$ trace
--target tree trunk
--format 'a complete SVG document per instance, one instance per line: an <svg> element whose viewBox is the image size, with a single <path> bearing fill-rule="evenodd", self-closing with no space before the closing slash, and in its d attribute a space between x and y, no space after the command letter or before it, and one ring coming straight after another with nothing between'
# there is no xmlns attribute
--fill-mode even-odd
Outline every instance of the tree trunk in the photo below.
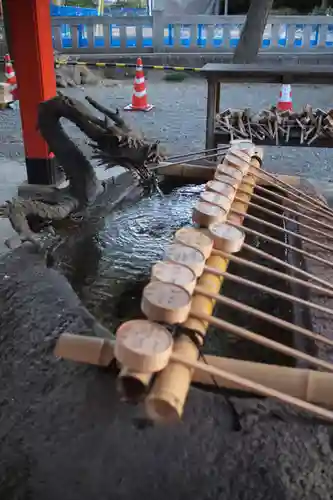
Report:
<svg viewBox="0 0 333 500"><path fill-rule="evenodd" d="M273 0L252 0L247 15L245 23L242 30L239 42L234 53L233 62L235 64L250 64L255 62L262 43L263 34L266 26L268 16L273 4Z"/></svg>
<svg viewBox="0 0 333 500"><path fill-rule="evenodd" d="M321 9L325 10L328 9L328 0L322 0L321 3Z"/></svg>

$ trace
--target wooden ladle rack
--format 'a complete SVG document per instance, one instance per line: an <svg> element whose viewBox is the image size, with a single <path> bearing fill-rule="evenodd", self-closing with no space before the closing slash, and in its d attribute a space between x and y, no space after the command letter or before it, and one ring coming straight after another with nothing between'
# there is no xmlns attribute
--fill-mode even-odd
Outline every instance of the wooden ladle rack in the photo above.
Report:
<svg viewBox="0 0 333 500"><path fill-rule="evenodd" d="M181 417L191 381L244 390L279 400L328 420L333 421L333 369L333 363L316 357L214 316L213 311L216 303L226 304L236 310L256 316L284 329L332 347L333 341L325 336L229 298L220 293L223 280L229 280L288 300L333 315L333 311L329 308L238 276L227 271L229 262L252 268L333 297L333 284L247 244L245 235L250 234L270 241L332 268L332 262L311 252L243 226L244 218L256 220L265 225L292 235L321 249L333 250L333 246L318 242L315 233L332 239L333 212L324 202L305 193L262 169L262 150L258 149L249 141L233 141L222 163L216 169L213 180L208 181L193 209L192 219L195 227L178 229L171 244L166 250L164 260L153 264L150 281L143 291L141 309L147 319L133 320L122 324L116 333L116 341L64 334L60 337L55 350L56 355L69 359L105 366L115 357L120 365L119 387L128 397L131 387L139 388L145 395L145 405L148 416L155 420L170 421ZM312 365L315 370L270 365L210 356L205 356L205 362L200 361L200 353L209 325L228 332ZM283 228L248 214L247 209L251 206L285 220L290 220L284 213L278 214L273 210L287 205L289 214L302 215L306 222L299 224L314 232L314 239ZM293 271L293 275L272 269L235 255L243 248ZM279 187L279 193L268 191L276 201L266 198L267 189L257 183L264 180L267 185ZM272 206L272 211L257 204L257 200Z"/></svg>

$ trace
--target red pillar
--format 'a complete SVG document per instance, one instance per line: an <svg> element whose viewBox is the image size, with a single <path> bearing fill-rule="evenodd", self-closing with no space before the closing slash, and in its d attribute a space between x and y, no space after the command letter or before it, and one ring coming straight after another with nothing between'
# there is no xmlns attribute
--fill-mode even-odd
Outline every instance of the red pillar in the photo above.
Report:
<svg viewBox="0 0 333 500"><path fill-rule="evenodd" d="M37 112L39 103L56 95L56 84L54 66L50 10L50 0L5 0L4 10L6 27L9 37L9 45L10 55L13 60L18 83L18 89L26 162L28 182L32 184L51 184L55 182L56 170L53 155L49 155L48 146L37 130Z"/></svg>

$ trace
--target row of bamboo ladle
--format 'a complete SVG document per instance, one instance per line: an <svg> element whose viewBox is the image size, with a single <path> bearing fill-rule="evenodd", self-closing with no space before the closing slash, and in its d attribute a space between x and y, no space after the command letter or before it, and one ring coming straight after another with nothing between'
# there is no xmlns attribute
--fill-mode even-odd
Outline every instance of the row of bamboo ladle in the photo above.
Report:
<svg viewBox="0 0 333 500"><path fill-rule="evenodd" d="M234 383L260 394L273 397L333 421L333 413L317 406L219 369L197 361L189 360L181 354L173 352L173 339L165 325L184 324L190 316L217 327L299 359L303 359L316 366L333 371L333 365L329 363L207 314L193 310L191 306L193 294L199 294L214 301L227 302L238 309L270 319L272 323L284 326L288 323L290 329L324 342L333 344L324 337L302 328L217 294L197 285L197 280L203 272L236 280L230 273L207 267L206 262L211 255L219 255L224 258L245 260L234 256L244 245L245 233L236 222L247 216L246 211L234 213L232 209L232 203L242 191L241 184L244 185L244 177L254 185L256 177L260 176L257 168L250 167L251 159L254 154L254 147L247 144L245 149L231 148L227 154L223 164L218 166L214 180L207 183L206 188L193 210L193 221L203 229L185 228L177 231L174 241L167 250L165 260L154 265L151 274L151 281L143 291L141 308L147 319L130 321L121 325L116 334L115 355L126 371L142 374L151 374L159 372L172 362L176 362L194 370L198 370ZM278 184L288 194L296 198L302 196L303 207L314 211L321 216L331 217L330 210L323 204L288 185ZM156 401L149 399L148 412L152 418L159 418L167 413L162 400ZM299 279L305 285L320 287ZM271 180L275 184L273 175L265 173Z"/></svg>

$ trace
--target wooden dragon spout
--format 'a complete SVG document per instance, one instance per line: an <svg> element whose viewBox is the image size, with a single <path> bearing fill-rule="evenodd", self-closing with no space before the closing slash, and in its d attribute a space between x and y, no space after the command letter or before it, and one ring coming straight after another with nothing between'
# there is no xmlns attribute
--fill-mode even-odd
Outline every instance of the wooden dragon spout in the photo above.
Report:
<svg viewBox="0 0 333 500"><path fill-rule="evenodd" d="M153 171L149 171L149 165L159 163L165 156L158 141L151 143L132 131L117 111L112 111L102 106L91 98L86 97L87 102L102 114L104 118L99 118L82 102L59 94L55 97L40 104L38 116L38 129L61 166L68 181L68 186L57 193L57 199L25 199L17 198L7 202L4 208L4 215L8 217L14 229L18 234L22 241L29 241L39 246L36 233L32 230L29 221L31 217L38 218L51 224L55 220L60 220L77 211L82 211L89 205L93 204L104 189L102 182L98 180L94 169L92 165L79 148L66 133L60 121L63 117L74 124L91 140L90 144L94 152L93 157L107 169L117 165L124 167L132 174L136 183L149 187L156 186L156 179Z"/></svg>

